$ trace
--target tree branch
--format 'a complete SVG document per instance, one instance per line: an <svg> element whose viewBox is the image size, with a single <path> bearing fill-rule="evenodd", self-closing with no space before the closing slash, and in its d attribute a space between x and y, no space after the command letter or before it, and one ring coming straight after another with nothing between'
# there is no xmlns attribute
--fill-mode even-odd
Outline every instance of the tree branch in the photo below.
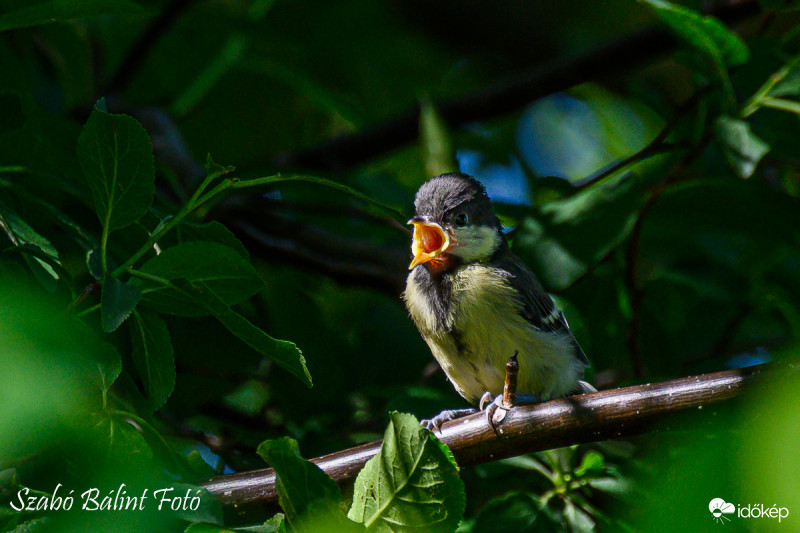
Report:
<svg viewBox="0 0 800 533"><path fill-rule="evenodd" d="M127 54L113 78L102 93L106 95L122 93L133 80L151 51L161 38L174 24L183 13L190 7L194 0L172 0L144 31L134 44L130 48Z"/></svg>
<svg viewBox="0 0 800 533"><path fill-rule="evenodd" d="M664 30L651 28L575 58L532 68L482 91L452 100L436 103L436 108L447 123L452 127L493 118L515 111L542 97L597 79L613 79L666 53L675 47L675 40ZM381 124L350 134L338 137L308 150L281 155L275 163L283 167L295 167L325 171L340 171L364 162L415 140L418 136L420 106L415 106L406 112ZM745 0L723 5L708 12L730 25L738 23L761 12L755 0Z"/></svg>
<svg viewBox="0 0 800 533"><path fill-rule="evenodd" d="M669 429L664 423L670 416L693 410L699 415L712 420L715 409L704 409L707 405L729 400L741 394L764 367L760 366L731 370L655 383L633 386L554 400L535 405L520 406L510 411L496 433L487 422L485 414L479 413L443 425L440 439L450 447L460 466L467 466L559 447ZM272 468L211 478L201 484L220 500L230 510L230 521L253 520L274 508L277 501L275 473ZM311 460L342 485L352 481L366 462L380 451L381 442L377 441L327 455ZM663 423L659 428L653 428L656 422Z"/></svg>

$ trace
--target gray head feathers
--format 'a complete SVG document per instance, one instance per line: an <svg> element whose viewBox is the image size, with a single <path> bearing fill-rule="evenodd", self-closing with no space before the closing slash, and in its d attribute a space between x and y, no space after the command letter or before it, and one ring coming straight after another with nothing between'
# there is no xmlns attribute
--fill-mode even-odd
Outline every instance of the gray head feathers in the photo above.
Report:
<svg viewBox="0 0 800 533"><path fill-rule="evenodd" d="M415 210L417 215L430 217L431 220L443 223L456 214L455 211L465 211L470 215L470 219L473 224L479 224L499 228L499 222L495 215L485 188L480 182L468 175L459 173L448 173L433 177L421 186L415 197Z"/></svg>

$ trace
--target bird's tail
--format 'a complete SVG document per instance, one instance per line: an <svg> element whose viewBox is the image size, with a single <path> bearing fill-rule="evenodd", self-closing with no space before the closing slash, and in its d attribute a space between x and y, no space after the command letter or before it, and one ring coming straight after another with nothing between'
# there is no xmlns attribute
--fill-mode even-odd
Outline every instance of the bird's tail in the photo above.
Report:
<svg viewBox="0 0 800 533"><path fill-rule="evenodd" d="M597 389L587 382L582 380L578 381L579 390L579 394L585 394L590 393L597 392Z"/></svg>

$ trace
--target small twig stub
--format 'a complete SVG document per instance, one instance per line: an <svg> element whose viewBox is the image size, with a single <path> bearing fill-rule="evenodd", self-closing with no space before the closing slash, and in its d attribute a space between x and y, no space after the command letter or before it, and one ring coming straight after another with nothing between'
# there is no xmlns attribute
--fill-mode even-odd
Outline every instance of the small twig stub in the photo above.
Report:
<svg viewBox="0 0 800 533"><path fill-rule="evenodd" d="M504 385L503 400L503 405L507 408L511 408L516 402L517 377L519 369L518 354L518 350L516 350L513 356L509 358L506 364L506 373Z"/></svg>

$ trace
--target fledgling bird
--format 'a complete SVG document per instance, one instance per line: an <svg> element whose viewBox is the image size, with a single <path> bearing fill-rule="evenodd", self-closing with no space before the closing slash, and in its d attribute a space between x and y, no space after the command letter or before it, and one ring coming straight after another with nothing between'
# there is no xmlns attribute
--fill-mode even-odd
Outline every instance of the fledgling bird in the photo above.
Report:
<svg viewBox="0 0 800 533"><path fill-rule="evenodd" d="M412 318L431 351L460 395L480 409L492 404L501 406L506 364L510 356L519 350L518 399L519 403L532 403L576 393L595 392L594 388L582 379L588 360L572 334L564 316L533 274L510 249L484 186L465 174L451 173L436 176L421 186L415 197L415 215L408 223L414 225L412 248L413 258L403 297ZM423 420L423 425L436 431L442 423L476 412L474 408L442 412L431 420Z"/></svg>

